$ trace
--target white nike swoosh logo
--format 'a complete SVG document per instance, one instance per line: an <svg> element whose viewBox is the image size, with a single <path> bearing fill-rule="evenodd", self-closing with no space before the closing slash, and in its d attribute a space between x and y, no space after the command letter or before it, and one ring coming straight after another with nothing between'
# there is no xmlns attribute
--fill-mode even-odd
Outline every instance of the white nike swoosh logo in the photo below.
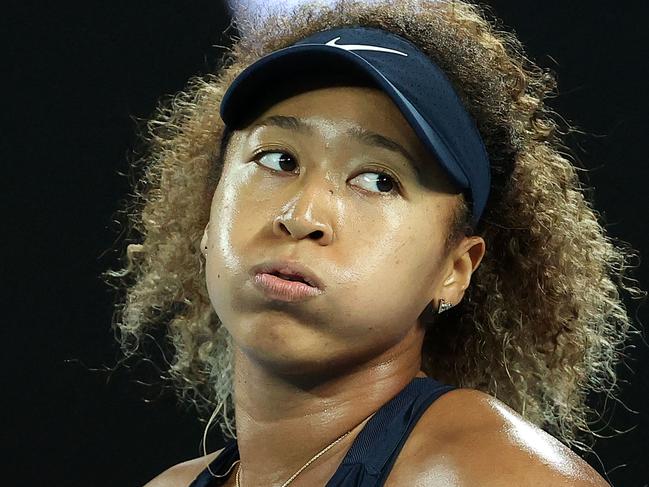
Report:
<svg viewBox="0 0 649 487"><path fill-rule="evenodd" d="M407 54L399 51L387 48L377 46L353 44L349 45L340 45L335 43L341 38L337 37L325 43L326 45L343 49L351 51L356 50L361 50L378 51L382 52L398 54L404 56L409 56Z"/></svg>

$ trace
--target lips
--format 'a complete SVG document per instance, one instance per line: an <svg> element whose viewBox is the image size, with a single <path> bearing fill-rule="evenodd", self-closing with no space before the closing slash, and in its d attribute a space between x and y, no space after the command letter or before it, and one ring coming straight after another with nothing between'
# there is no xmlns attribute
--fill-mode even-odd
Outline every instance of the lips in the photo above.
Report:
<svg viewBox="0 0 649 487"><path fill-rule="evenodd" d="M305 265L296 261L284 260L273 260L254 266L251 271L253 277L257 274L271 274L289 281L298 281L306 283L310 286L324 290L325 287L321 279Z"/></svg>
<svg viewBox="0 0 649 487"><path fill-rule="evenodd" d="M304 278L297 275L286 274L279 272L273 272L269 274L271 274L286 280L293 281L301 282L305 283L313 287L315 287L304 279Z"/></svg>

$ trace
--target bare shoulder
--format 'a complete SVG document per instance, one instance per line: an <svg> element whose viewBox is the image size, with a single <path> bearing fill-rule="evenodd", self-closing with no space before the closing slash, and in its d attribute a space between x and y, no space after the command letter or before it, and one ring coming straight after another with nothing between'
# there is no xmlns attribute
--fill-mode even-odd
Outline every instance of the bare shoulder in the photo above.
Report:
<svg viewBox="0 0 649 487"><path fill-rule="evenodd" d="M219 455L222 449L209 454L193 459L185 461L170 467L148 482L142 487L187 487L199 474L212 461Z"/></svg>
<svg viewBox="0 0 649 487"><path fill-rule="evenodd" d="M418 423L413 433L417 433L410 446L410 440L404 445L403 471L414 473L415 478L410 478L415 484L430 487L441 485L451 486L520 487L552 486L605 487L610 486L590 465L555 438L522 417L502 402L487 394L473 389L457 389L442 396L429 407Z"/></svg>

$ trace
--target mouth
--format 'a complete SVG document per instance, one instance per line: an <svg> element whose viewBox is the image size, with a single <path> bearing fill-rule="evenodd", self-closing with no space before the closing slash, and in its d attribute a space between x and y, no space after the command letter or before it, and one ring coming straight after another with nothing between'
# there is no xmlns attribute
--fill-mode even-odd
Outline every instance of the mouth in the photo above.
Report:
<svg viewBox="0 0 649 487"><path fill-rule="evenodd" d="M317 275L306 266L295 261L282 260L267 262L251 268L252 280L255 286L268 298L275 301L294 302L299 302L311 299L323 293L324 285Z"/></svg>
<svg viewBox="0 0 649 487"><path fill-rule="evenodd" d="M251 273L253 277L259 274L269 274L285 281L302 283L313 288L324 290L325 286L318 276L305 265L296 261L282 260L277 260L273 261L269 261L253 267Z"/></svg>
<svg viewBox="0 0 649 487"><path fill-rule="evenodd" d="M306 284L312 287L317 287L312 284L303 278L297 275L284 274L280 272L276 271L275 272L271 272L267 274L273 275L285 280L305 283Z"/></svg>

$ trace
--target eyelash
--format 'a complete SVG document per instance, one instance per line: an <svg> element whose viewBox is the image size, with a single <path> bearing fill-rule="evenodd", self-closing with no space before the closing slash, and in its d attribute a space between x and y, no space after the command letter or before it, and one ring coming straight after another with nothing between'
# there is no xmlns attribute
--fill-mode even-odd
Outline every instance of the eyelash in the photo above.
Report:
<svg viewBox="0 0 649 487"><path fill-rule="evenodd" d="M402 186L398 178L392 173L384 169L367 167L357 174L360 175L369 172L382 176L386 176L390 178L394 184L394 189L389 192L373 192L361 189L368 193L376 194L393 195L402 191ZM261 150L253 154L252 160L266 169L276 173L285 172L287 171L280 171L261 165L258 161L263 155L270 153L283 153L288 155L292 158L297 161L298 158L294 156L291 152L283 149L274 149L270 150L266 149L265 150Z"/></svg>

